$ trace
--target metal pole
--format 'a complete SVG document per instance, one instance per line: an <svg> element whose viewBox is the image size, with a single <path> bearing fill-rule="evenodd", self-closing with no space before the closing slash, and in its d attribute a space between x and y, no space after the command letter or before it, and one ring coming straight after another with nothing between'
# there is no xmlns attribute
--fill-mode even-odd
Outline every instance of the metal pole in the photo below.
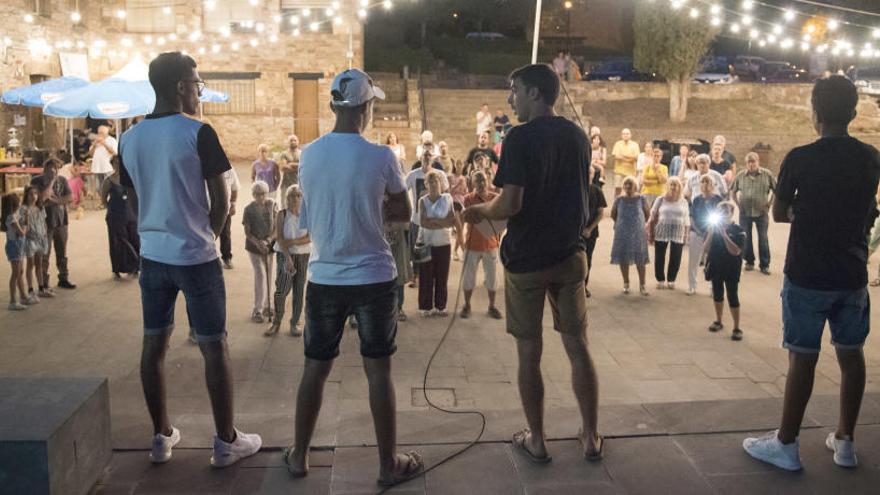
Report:
<svg viewBox="0 0 880 495"><path fill-rule="evenodd" d="M64 119L69 123L70 129L69 127L69 132L70 146L69 151L71 159L71 164L75 166L76 162L74 154L74 138L73 119Z"/></svg>
<svg viewBox="0 0 880 495"><path fill-rule="evenodd" d="M348 32L348 49L347 54L348 64L348 68L352 70L353 58L353 26L349 23Z"/></svg>
<svg viewBox="0 0 880 495"><path fill-rule="evenodd" d="M538 47L540 32L540 26L542 7L542 0L536 0L535 22L534 25L533 41L531 63L533 64L537 63Z"/></svg>

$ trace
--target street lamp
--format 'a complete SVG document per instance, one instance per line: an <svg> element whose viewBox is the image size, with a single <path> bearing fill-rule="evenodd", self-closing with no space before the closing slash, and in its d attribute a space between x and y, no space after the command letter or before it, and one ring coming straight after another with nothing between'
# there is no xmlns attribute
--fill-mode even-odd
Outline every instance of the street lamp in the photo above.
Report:
<svg viewBox="0 0 880 495"><path fill-rule="evenodd" d="M566 12L567 25L566 42L566 47L569 52L571 48L570 44L571 32L571 11L573 4L571 0L566 0L563 5Z"/></svg>

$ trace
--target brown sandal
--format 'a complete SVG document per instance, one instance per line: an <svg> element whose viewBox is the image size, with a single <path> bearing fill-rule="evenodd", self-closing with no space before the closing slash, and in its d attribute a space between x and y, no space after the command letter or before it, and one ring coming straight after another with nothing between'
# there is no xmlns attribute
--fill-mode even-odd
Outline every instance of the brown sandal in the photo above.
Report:
<svg viewBox="0 0 880 495"><path fill-rule="evenodd" d="M525 443L527 438L531 435L531 431L529 429L525 429L518 432L513 435L513 445L526 455L529 460L537 464L545 464L550 462L552 458L548 453L543 456L538 456L528 449Z"/></svg>

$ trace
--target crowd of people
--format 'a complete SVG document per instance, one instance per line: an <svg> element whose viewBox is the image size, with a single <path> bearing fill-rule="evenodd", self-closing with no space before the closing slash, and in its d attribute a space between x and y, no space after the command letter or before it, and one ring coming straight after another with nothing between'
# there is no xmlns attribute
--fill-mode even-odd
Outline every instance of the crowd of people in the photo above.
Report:
<svg viewBox="0 0 880 495"><path fill-rule="evenodd" d="M530 65L512 73L509 102L522 126L512 127L502 111L493 120L486 104L477 113L476 144L462 160L425 130L412 164L393 133L380 145L362 137L372 117L372 101L385 95L364 72L352 68L335 77L331 89L335 129L302 149L293 134L279 160L269 158L269 147L261 144L251 170L253 200L243 209L244 244L254 271L253 322L268 323L267 337L279 333L288 296L293 293L289 333L302 336L306 360L298 393L294 444L282 454L293 476L308 475L308 454L327 380L349 317L357 322L379 452L379 484L392 486L420 472L425 466L418 452L397 453L391 362L407 284L418 287L418 306L421 317L448 317L450 262L463 260L461 318L470 318L478 268L482 264L490 318L503 319L517 343L519 389L528 427L513 435L513 446L537 464L551 461L545 439L541 367L544 301L546 297L572 369L572 386L583 424L577 436L584 459L600 461L606 440L598 432L598 379L586 340L588 283L601 221L608 206L602 187L608 177L613 181L611 263L620 267L624 294L630 294L630 266L635 264L641 296L648 296L646 269L653 244L657 290L674 290L687 245L688 295L696 293L699 267L711 285L716 317L708 330L721 331L725 296L733 319L732 340L742 340L738 295L741 272L755 270L752 225L758 236L758 270L771 273L767 230L771 208L775 221L792 223L782 293L784 346L791 352L781 429L763 437L746 439L742 446L750 455L790 471L800 469L798 433L809 396L825 322L829 321L842 372L841 425L825 441L839 466L856 466L853 434L865 381L863 346L870 325L867 286L868 232L875 223L880 165L877 150L849 136L846 128L855 115L856 91L851 81L835 76L816 82L812 101L819 142L793 150L782 163L778 179L750 152L741 171L723 136L716 136L706 154L682 143L667 166L660 142L648 138L641 148L626 128L608 153L599 127L587 132L552 110L560 90L559 76L550 65ZM180 115L195 113L201 88L194 59L175 51L158 56L150 65L150 80L158 98L155 111L116 142L106 134L90 153L107 152L110 169L101 181L114 275L139 274L144 332L140 379L154 428L151 462L166 463L181 436L167 415L163 363L173 327L176 295L184 293L191 337L203 354L216 429L211 465L225 467L260 450L261 437L234 428L233 384L226 341L226 295L222 267L232 269L230 224L241 184L210 125ZM11 193L2 198L2 229L7 232L6 254L12 266L9 309L18 310L55 295L48 278L49 256L54 245L60 287L72 288L66 269L67 210L72 194L57 160L48 160L21 198ZM499 259L505 278L505 317L496 304Z"/></svg>

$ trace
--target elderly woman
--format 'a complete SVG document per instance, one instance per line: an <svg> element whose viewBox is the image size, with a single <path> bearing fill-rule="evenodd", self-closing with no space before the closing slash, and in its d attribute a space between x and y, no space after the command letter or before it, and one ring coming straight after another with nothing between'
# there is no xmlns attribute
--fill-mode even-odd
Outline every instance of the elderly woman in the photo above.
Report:
<svg viewBox="0 0 880 495"><path fill-rule="evenodd" d="M708 154L699 154L695 159L697 169L696 173L689 174L690 178L684 183L684 196L692 202L695 197L700 196L702 176L707 176L712 180L715 187L715 193L723 197L727 197L727 183L721 174L715 171L710 169L711 159Z"/></svg>
<svg viewBox="0 0 880 495"><path fill-rule="evenodd" d="M667 183L666 194L658 198L654 203L648 225L648 242L653 242L655 247L655 275L658 289L673 289L680 266L683 250L683 246L687 243L688 233L690 227L689 206L682 194L682 183L678 177L671 177ZM667 248L670 252L668 270L665 270Z"/></svg>
<svg viewBox="0 0 880 495"><path fill-rule="evenodd" d="M422 317L435 316L447 316L446 306L448 297L447 287L449 271L451 230L454 226L457 232L461 232L461 225L454 212L452 197L447 193L442 193L443 182L442 172L433 170L427 174L426 181L428 193L419 199L420 229L417 244L429 247L431 259L419 264L419 309ZM460 238L458 243L463 244Z"/></svg>
<svg viewBox="0 0 880 495"><path fill-rule="evenodd" d="M661 162L663 153L659 147L653 150L653 156L652 161L645 166L640 173L641 193L644 197L648 205L653 205L656 198L663 194L665 190L665 185L668 179L668 175L667 167Z"/></svg>
<svg viewBox="0 0 880 495"><path fill-rule="evenodd" d="M268 158L269 148L267 144L261 144L258 146L259 158L253 162L252 169L251 180L255 181L259 180L267 184L269 194L274 193L277 189L280 183L281 173L279 166L275 161Z"/></svg>
<svg viewBox="0 0 880 495"><path fill-rule="evenodd" d="M623 281L623 293L628 295L630 291L629 280L629 266L634 263L637 269L641 295L648 296L645 284L645 265L650 261L648 251L645 230L646 220L650 214L650 207L639 194L637 182L634 177L628 176L623 181L623 194L615 199L611 212L611 217L614 222L614 235L611 254L611 263L619 265Z"/></svg>
<svg viewBox="0 0 880 495"><path fill-rule="evenodd" d="M433 141L434 139L433 133L429 130L426 130L421 133L420 138L420 143L421 144L417 145L416 154L417 157L421 157L426 150L431 150L432 156L436 156L438 150L436 148Z"/></svg>
<svg viewBox="0 0 880 495"><path fill-rule="evenodd" d="M273 316L270 305L270 290L273 265L273 259L270 253L272 242L275 236L274 232L276 207L274 201L268 198L269 187L265 182L258 180L252 184L252 193L254 200L244 209L242 221L245 234L245 247L251 261L254 272L254 306L252 314L252 321L256 323L263 323L265 317L269 318Z"/></svg>
<svg viewBox="0 0 880 495"><path fill-rule="evenodd" d="M687 294L692 295L696 293L697 283L697 272L703 256L703 243L706 237L710 224L710 220L718 204L724 199L716 193L716 186L715 179L707 172L699 178L700 194L692 199L690 210L690 229L689 238L688 289Z"/></svg>
<svg viewBox="0 0 880 495"><path fill-rule="evenodd" d="M395 132L389 132L386 138L386 144L394 153L397 158L399 162L405 162L406 158L406 150L404 146L399 143L399 139Z"/></svg>
<svg viewBox="0 0 880 495"><path fill-rule="evenodd" d="M285 208L276 216L275 227L275 243L274 247L277 268L276 277L276 288L274 296L274 314L271 325L263 335L273 336L279 331L284 315L287 295L293 290L292 313L290 324L290 335L295 336L303 335L298 326L304 305L304 290L311 247L311 243L308 231L299 227L302 193L298 185L292 185L285 191L284 202Z"/></svg>

